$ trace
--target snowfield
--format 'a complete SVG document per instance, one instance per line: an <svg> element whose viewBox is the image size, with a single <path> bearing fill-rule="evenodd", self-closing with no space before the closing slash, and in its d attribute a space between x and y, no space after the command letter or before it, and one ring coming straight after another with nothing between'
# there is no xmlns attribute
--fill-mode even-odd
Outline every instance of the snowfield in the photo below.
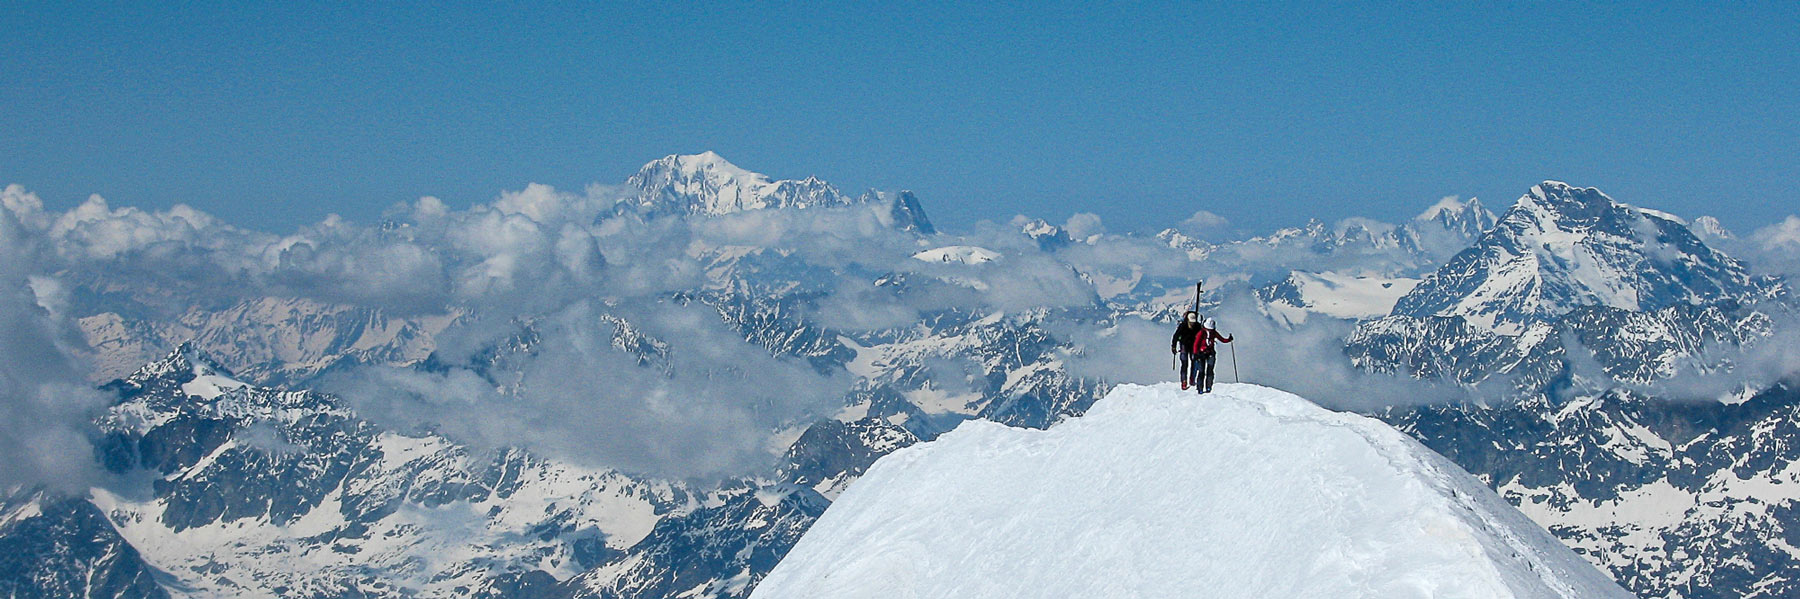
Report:
<svg viewBox="0 0 1800 599"><path fill-rule="evenodd" d="M948 246L922 251L914 254L913 258L926 262L939 263L983 264L1000 258L1001 254L990 249L974 246Z"/></svg>
<svg viewBox="0 0 1800 599"><path fill-rule="evenodd" d="M759 599L814 597L1422 597L1519 598L1627 597L1631 596L1457 466L1378 420L1326 410L1290 393L1248 384L1226 384L1202 398L1168 385L1121 385L1084 415L1042 431L972 420L935 440L884 456L842 494L752 594Z"/></svg>
<svg viewBox="0 0 1800 599"><path fill-rule="evenodd" d="M1290 324L1303 324L1309 313L1317 313L1336 318L1355 320L1369 319L1389 315L1398 300L1418 285L1418 279L1400 277L1354 276L1334 272L1314 273L1295 271L1290 274L1289 281L1297 295L1297 300L1277 300L1267 305L1271 315Z"/></svg>

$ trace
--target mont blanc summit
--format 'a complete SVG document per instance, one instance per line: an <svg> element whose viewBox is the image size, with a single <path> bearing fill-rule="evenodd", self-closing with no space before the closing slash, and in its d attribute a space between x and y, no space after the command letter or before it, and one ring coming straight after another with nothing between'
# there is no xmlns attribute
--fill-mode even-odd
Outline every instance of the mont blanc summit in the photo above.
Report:
<svg viewBox="0 0 1800 599"><path fill-rule="evenodd" d="M712 215L767 208L800 208L849 204L851 200L830 184L813 177L797 180L774 180L767 176L738 167L711 150L691 155L671 155L648 163L628 179L627 186L638 191L638 205L646 211Z"/></svg>
<svg viewBox="0 0 1800 599"><path fill-rule="evenodd" d="M909 191L869 191L859 196L848 196L832 184L811 176L801 179L777 179L739 167L711 150L699 154L666 156L646 164L626 181L625 187L631 194L616 207L615 211L648 216L715 216L767 209L796 209L865 206L878 207L877 215L885 225L927 234L935 231L914 194Z"/></svg>
<svg viewBox="0 0 1800 599"><path fill-rule="evenodd" d="M1289 393L1250 384L1222 384L1215 394L1198 398L1167 385L1118 387L1083 416L1040 431L977 421L881 459L839 497L752 594L757 599L797 597L1371 597L1602 598L1631 596L1463 470L1378 420L1326 410Z"/></svg>

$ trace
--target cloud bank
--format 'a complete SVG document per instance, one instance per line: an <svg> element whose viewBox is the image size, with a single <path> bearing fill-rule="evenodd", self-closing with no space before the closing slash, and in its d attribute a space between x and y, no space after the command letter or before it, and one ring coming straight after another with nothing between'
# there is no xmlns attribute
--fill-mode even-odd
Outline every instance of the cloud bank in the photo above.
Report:
<svg viewBox="0 0 1800 599"><path fill-rule="evenodd" d="M64 491L80 491L98 479L88 422L104 404L99 393L85 382L81 337L67 317L67 290L61 282L33 269L46 249L12 207L38 207L37 198L10 186L3 197L7 210L0 210L0 269L0 492L41 485Z"/></svg>
<svg viewBox="0 0 1800 599"><path fill-rule="evenodd" d="M183 205L157 212L114 206L98 196L58 214L16 184L0 191L0 241L13 260L0 271L0 314L9 366L0 367L6 422L0 457L17 464L5 481L77 480L86 420L99 404L83 383L85 347L75 320L104 310L148 322L274 296L373 309L398 318L455 318L430 341L436 351L428 364L369 364L333 370L322 387L345 397L370 419L406 430L434 430L480 448L521 447L581 463L674 478L727 476L765 466L797 426L833 414L855 385L839 335L879 341L917 336L920 323L1022 313L1045 313L1054 338L1071 346L1070 374L1113 382L1149 382L1173 378L1166 353L1168 328L1198 278L1209 282L1208 312L1238 337L1220 364L1226 377L1236 353L1238 379L1283 387L1338 407L1355 409L1469 399L1472 391L1352 368L1341 343L1353 324L1322 317L1292 328L1266 318L1249 291L1298 271L1343 269L1415 276L1426 266L1417 255L1377 241L1395 226L1363 219L1313 224L1251 239L1227 239L1225 220L1202 210L1160 236L1109 232L1096 214L1073 214L1058 228L1024 216L1005 224L982 222L963 233L925 236L894 229L879 205L755 211L692 219L614 213L622 190L598 185L574 192L534 184L462 210L429 197L392 206L379 223L360 224L334 217L282 234L241 229ZM1800 216L1739 239L1766 266L1800 248ZM751 301L784 326L758 339L713 304ZM944 246L977 246L999 256L985 263L927 262L912 255ZM1767 351L1739 360L1764 372L1793 370ZM1065 235L1055 244L1029 233L1047 228Z"/></svg>

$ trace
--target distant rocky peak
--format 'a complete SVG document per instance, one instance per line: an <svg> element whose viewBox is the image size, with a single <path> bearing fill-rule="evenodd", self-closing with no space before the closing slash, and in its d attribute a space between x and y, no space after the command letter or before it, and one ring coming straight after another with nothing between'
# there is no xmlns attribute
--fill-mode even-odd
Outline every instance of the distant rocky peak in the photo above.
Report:
<svg viewBox="0 0 1800 599"><path fill-rule="evenodd" d="M1459 214L1466 213L1472 210L1481 210L1482 206L1479 199L1472 197L1466 200L1456 196L1447 196L1427 208L1414 218L1417 220L1438 220L1444 218L1451 218Z"/></svg>
<svg viewBox="0 0 1800 599"><path fill-rule="evenodd" d="M215 376L232 377L232 373L204 351L199 349L190 341L184 341L162 358L148 363L129 376L127 380L140 383L146 380L173 376L178 379L190 379L194 377L211 375Z"/></svg>
<svg viewBox="0 0 1800 599"><path fill-rule="evenodd" d="M1621 206L1595 187L1576 187L1563 182L1547 180L1531 188L1508 213L1508 217L1516 214L1550 218L1558 228L1572 228L1591 224Z"/></svg>
<svg viewBox="0 0 1800 599"><path fill-rule="evenodd" d="M718 215L765 208L796 208L848 204L853 201L831 185L812 176L799 180L774 180L767 176L738 167L711 151L692 155L671 155L648 163L627 180L627 187L636 191L634 202L639 212L649 215L679 214L684 215Z"/></svg>
<svg viewBox="0 0 1800 599"><path fill-rule="evenodd" d="M1694 219L1689 226L1693 233L1704 241L1711 242L1736 239L1736 235L1727 228L1716 218L1712 216L1701 216Z"/></svg>
<svg viewBox="0 0 1800 599"><path fill-rule="evenodd" d="M1477 326L1503 332L1521 330L1524 325L1559 316L1581 306L1602 306L1631 311L1648 310L1678 304L1702 304L1729 299L1750 299L1761 289L1739 262L1705 245L1675 216L1618 203L1597 189L1547 180L1531 188L1475 244L1457 254L1395 305L1395 314L1411 316L1462 316Z"/></svg>
<svg viewBox="0 0 1800 599"><path fill-rule="evenodd" d="M1025 236L1036 242L1040 249L1044 251L1053 251L1073 244L1073 239L1066 230L1043 219L1021 215L1016 215L1012 220L1010 224L1017 229ZM1186 240L1187 237L1172 229L1160 233L1159 238L1166 238L1170 236L1176 236Z"/></svg>
<svg viewBox="0 0 1800 599"><path fill-rule="evenodd" d="M1429 263L1441 263L1470 245L1495 226L1497 218L1477 198L1464 200L1454 195L1440 200L1402 226L1400 235L1403 246L1410 248Z"/></svg>
<svg viewBox="0 0 1800 599"><path fill-rule="evenodd" d="M738 167L711 150L702 153L689 155L673 154L645 164L638 172L628 179L628 185L641 189L647 189L678 182L703 180L718 185L730 185L759 186L771 183L770 177Z"/></svg>
<svg viewBox="0 0 1800 599"><path fill-rule="evenodd" d="M1717 252L1704 246L1685 220L1667 212L1620 203L1593 187L1577 187L1557 181L1546 181L1534 187L1500 218L1498 223L1506 234L1520 238L1529 237L1541 246L1551 250L1566 249L1570 246L1591 246L1603 243L1614 243L1645 250L1649 246L1673 245L1673 250L1653 252L1652 258L1670 258L1670 251L1706 254L1710 257ZM1721 255L1718 259L1729 260Z"/></svg>
<svg viewBox="0 0 1800 599"><path fill-rule="evenodd" d="M820 207L869 206L884 225L921 234L933 234L935 230L916 196L910 191L870 191L858 197L848 196L831 184L813 176L800 179L777 179L739 167L712 151L697 154L665 156L645 165L627 180L628 197L615 207L614 214L635 214L642 217L671 216L715 216L762 209L800 209Z"/></svg>
<svg viewBox="0 0 1800 599"><path fill-rule="evenodd" d="M1399 228L1391 224L1364 218L1348 218L1340 221L1333 226L1328 242L1338 246L1342 246L1361 243L1378 247L1392 247L1397 245Z"/></svg>
<svg viewBox="0 0 1800 599"><path fill-rule="evenodd" d="M1477 198L1472 197L1466 200L1451 196L1442 199L1414 218L1414 225L1428 223L1437 225L1445 229L1465 235L1472 239L1489 229L1495 224L1496 218Z"/></svg>
<svg viewBox="0 0 1800 599"><path fill-rule="evenodd" d="M1259 243L1272 246L1279 246L1297 243L1307 246L1315 245L1326 239L1329 229L1325 223L1315 218L1309 218L1306 224L1298 227L1285 227L1277 230L1267 235L1250 239L1249 243Z"/></svg>
<svg viewBox="0 0 1800 599"><path fill-rule="evenodd" d="M936 233L935 229L915 194L909 190L887 191L870 189L857 199L858 203L868 204L877 207L877 215L881 217L884 225L928 235Z"/></svg>

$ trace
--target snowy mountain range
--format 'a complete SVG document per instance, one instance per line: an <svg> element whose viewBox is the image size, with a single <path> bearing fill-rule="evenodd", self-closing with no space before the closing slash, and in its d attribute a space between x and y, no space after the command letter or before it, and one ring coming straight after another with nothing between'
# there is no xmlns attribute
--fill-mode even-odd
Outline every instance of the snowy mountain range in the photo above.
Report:
<svg viewBox="0 0 1800 599"><path fill-rule="evenodd" d="M680 487L637 482L614 472L585 470L510 449L481 455L439 436L393 433L361 419L331 396L250 386L185 346L112 386L121 399L101 418L103 461L110 472L142 481L138 487L95 491L92 501L151 566L168 577L165 587L184 595L221 596L265 592L291 596L482 595L517 581L525 571L543 570L568 576L599 564L649 534L657 514L687 501Z"/></svg>
<svg viewBox="0 0 1800 599"><path fill-rule="evenodd" d="M128 318L116 312L104 312L82 318L80 326L97 355L97 377L104 379L121 378L184 342L201 351L231 357L235 372L265 382L306 380L341 363L411 364L424 359L433 351L433 337L456 320L457 312L428 315L397 315L375 308L330 304L302 298L262 297L240 301L220 309L191 308L173 319Z"/></svg>
<svg viewBox="0 0 1800 599"><path fill-rule="evenodd" d="M0 589L43 589L15 596L742 597L750 595L815 521L882 457L979 419L1026 429L1068 424L1121 382L1164 380L1167 325L1192 300L1194 278L1209 281L1202 308L1245 336L1245 376L1284 386L1372 377L1406 391L1415 377L1468 391L1462 402L1355 403L1460 465L1629 590L1644 596L1717 597L1793 593L1800 558L1783 539L1797 505L1788 436L1800 414L1773 340L1793 316L1787 285L1712 246L1720 231L1614 201L1595 190L1544 182L1496 218L1476 200L1444 200L1398 226L1358 218L1227 241L1173 228L1153 235L1094 233L1029 217L968 233L936 232L910 192L846 195L818 179L775 180L706 154L657 159L603 198L532 189L528 211L513 196L459 213L425 201L376 228L334 226L279 239L217 225L134 232L155 246L113 248L97 259L67 222L8 195L7 210L42 242L50 266L32 285L42 309L84 341L110 402L90 423L104 475L86 494L44 487L2 488ZM403 298L309 291L317 272L286 280L299 246L345 249L326 263L402 278ZM656 460L627 458L732 436L753 458L726 475L655 472ZM157 226L162 215L122 210L82 215L91 231ZM609 409L652 432L569 428ZM712 424L699 436L658 416L671 413ZM489 431L534 431L494 442Z"/></svg>

